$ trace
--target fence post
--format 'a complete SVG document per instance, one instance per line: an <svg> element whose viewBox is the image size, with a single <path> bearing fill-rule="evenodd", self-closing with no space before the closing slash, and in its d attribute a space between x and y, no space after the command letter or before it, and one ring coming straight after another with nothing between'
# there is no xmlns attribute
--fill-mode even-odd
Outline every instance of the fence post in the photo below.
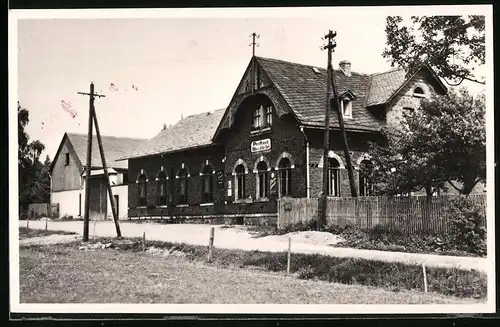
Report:
<svg viewBox="0 0 500 327"><path fill-rule="evenodd" d="M142 246L143 253L146 249L146 239L145 230L143 233Z"/></svg>
<svg viewBox="0 0 500 327"><path fill-rule="evenodd" d="M29 214L27 217L27 228L29 231Z"/></svg>
<svg viewBox="0 0 500 327"><path fill-rule="evenodd" d="M208 261L208 263L212 262L213 252L214 234L214 227L211 227L209 241Z"/></svg>
<svg viewBox="0 0 500 327"><path fill-rule="evenodd" d="M424 261L422 264L423 271L424 283L424 290L426 294L428 292L427 277L426 272L425 263Z"/></svg>
<svg viewBox="0 0 500 327"><path fill-rule="evenodd" d="M288 249L287 266L287 274L290 274L291 258L291 237L289 237L288 240Z"/></svg>
<svg viewBox="0 0 500 327"><path fill-rule="evenodd" d="M48 217L45 221L45 231L49 230L48 229Z"/></svg>

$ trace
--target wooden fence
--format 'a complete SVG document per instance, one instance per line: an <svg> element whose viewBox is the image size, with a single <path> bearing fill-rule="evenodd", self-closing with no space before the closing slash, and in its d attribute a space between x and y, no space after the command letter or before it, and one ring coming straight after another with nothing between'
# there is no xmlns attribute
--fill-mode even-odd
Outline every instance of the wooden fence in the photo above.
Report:
<svg viewBox="0 0 500 327"><path fill-rule="evenodd" d="M57 203L49 204L51 203L33 203L31 204L20 204L19 209L19 216L24 219L28 218L33 219L33 218L48 217L59 217L59 204Z"/></svg>
<svg viewBox="0 0 500 327"><path fill-rule="evenodd" d="M377 225L386 229L397 229L406 234L423 231L431 231L437 233L446 233L450 227L449 222L444 218L444 214L449 208L451 199L460 195L428 197L424 196L398 197L372 197L344 198L340 197L328 198L327 211L327 226L335 225L344 226L348 224L364 229L369 229ZM278 201L278 227L282 228L299 223L305 223L317 219L319 198L285 198ZM486 214L486 195L470 195L471 199L483 208ZM485 219L482 224L486 226Z"/></svg>

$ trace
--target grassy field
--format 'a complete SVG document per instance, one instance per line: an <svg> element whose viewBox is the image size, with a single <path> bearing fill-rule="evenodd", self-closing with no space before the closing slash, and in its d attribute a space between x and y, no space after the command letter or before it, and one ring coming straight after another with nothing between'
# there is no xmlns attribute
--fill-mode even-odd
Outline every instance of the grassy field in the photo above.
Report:
<svg viewBox="0 0 500 327"><path fill-rule="evenodd" d="M72 235L76 234L76 233L64 231L60 231L37 229L29 229L25 227L20 227L19 230L19 238L20 240L28 238L39 237L47 236L56 234L63 235Z"/></svg>
<svg viewBox="0 0 500 327"><path fill-rule="evenodd" d="M268 272L253 268L224 267L172 256L165 257L136 251L124 251L113 249L80 251L75 243L60 245L20 247L20 303L272 303L305 304L309 303L326 304L396 304L445 303L449 304L470 303L480 303L479 300L449 297L433 293L424 293L416 291L405 291L395 292L367 286L355 285L346 285L322 281L301 280L280 272Z"/></svg>

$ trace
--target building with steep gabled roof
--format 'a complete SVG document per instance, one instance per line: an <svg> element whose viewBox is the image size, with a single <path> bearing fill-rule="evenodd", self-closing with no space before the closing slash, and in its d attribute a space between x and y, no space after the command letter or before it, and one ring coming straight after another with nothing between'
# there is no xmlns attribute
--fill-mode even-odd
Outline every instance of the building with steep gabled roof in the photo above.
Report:
<svg viewBox="0 0 500 327"><path fill-rule="evenodd" d="M323 145L327 76L325 68L260 57L252 57L226 109L186 117L153 138L142 143L122 159L128 160L130 179L128 204L130 217L158 217L211 222L235 221L239 223L275 223L278 197L318 197L321 190L323 164L329 164L329 196L349 196L350 192L338 121L333 114L330 125L330 149L328 158L323 158ZM369 181L359 176L357 168L370 159L366 152L369 142L384 142L381 132L382 126L401 123L402 111L418 109L421 100L435 94L445 94L447 89L430 67L423 66L411 77L403 70L397 69L375 74L365 74L352 71L350 61L341 61L338 68L334 70L334 78L339 97L356 178L356 186L362 196L370 193Z"/></svg>
<svg viewBox="0 0 500 327"><path fill-rule="evenodd" d="M62 139L49 169L51 177L51 204L59 204L59 216L71 216L75 218L83 215L83 211L85 195L85 175L87 152L87 134L65 133ZM121 218L127 217L128 213L128 162L119 159L141 144L144 139L108 136L101 136L104 151L112 188L115 199L118 204L118 213ZM108 219L112 217L105 183L104 175L97 137L94 135L92 140L91 177L91 188L90 215L92 219L98 220Z"/></svg>

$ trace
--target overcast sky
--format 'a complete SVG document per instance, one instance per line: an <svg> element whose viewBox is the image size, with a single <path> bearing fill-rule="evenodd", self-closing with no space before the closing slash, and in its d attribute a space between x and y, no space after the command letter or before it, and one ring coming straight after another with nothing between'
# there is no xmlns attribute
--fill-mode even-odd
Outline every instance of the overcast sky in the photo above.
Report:
<svg viewBox="0 0 500 327"><path fill-rule="evenodd" d="M326 67L326 52L320 50L323 35L331 29L337 32L337 47L333 55L334 68L342 60L351 60L353 72L373 73L391 69L381 54L385 46L385 18L391 12L380 7L372 10L346 9L329 11L328 15L310 16L282 17L280 9L268 9L262 17L230 17L196 18L86 19L21 19L18 24L18 98L22 106L30 110L30 121L27 131L32 139L40 139L46 146L46 153L53 158L64 132L87 133L88 97L76 93L89 91L89 83L93 81L97 92L107 96L96 101L96 110L102 135L151 138L161 130L163 123L174 124L180 117L226 107L230 100L251 57L251 32L260 34L256 55L322 67ZM61 100L69 102L77 114L74 118L61 107ZM110 83L114 83L118 91L110 90ZM133 84L138 90L132 89Z"/></svg>

